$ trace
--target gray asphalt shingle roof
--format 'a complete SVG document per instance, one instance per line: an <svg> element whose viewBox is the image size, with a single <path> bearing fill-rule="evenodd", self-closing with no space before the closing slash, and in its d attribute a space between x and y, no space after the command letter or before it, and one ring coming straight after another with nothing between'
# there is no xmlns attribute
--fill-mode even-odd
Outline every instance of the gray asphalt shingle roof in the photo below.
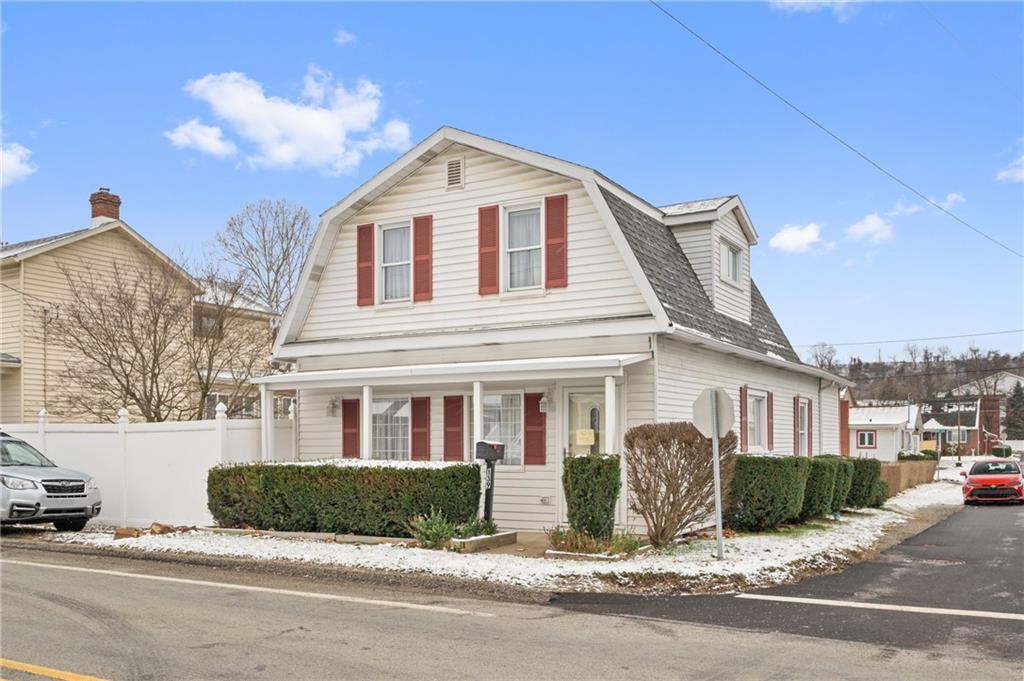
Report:
<svg viewBox="0 0 1024 681"><path fill-rule="evenodd" d="M734 197L734 195L710 198L677 203L658 207L660 210L668 216L674 216L705 212L717 209Z"/></svg>
<svg viewBox="0 0 1024 681"><path fill-rule="evenodd" d="M635 256L672 322L680 326L728 343L766 355L770 355L796 363L802 363L756 285L751 280L751 320L749 324L717 311L670 228L659 220L633 206L602 187L601 191Z"/></svg>
<svg viewBox="0 0 1024 681"><path fill-rule="evenodd" d="M33 248L74 236L88 230L86 228L24 241L6 244L0 244L0 258L4 258L15 255Z"/></svg>

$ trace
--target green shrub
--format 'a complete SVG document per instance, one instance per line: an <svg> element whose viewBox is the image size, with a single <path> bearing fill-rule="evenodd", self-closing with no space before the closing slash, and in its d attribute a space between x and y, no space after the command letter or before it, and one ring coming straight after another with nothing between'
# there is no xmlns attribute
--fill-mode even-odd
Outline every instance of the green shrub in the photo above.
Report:
<svg viewBox="0 0 1024 681"><path fill-rule="evenodd" d="M854 467L850 489L846 501L846 506L854 508L862 508L870 505L875 491L875 483L879 479L881 471L881 462L874 459L865 458L852 460Z"/></svg>
<svg viewBox="0 0 1024 681"><path fill-rule="evenodd" d="M549 542L554 550L576 553L609 554L632 554L641 548L642 542L637 536L620 533L613 533L610 537L598 539L570 528L566 529L557 527L547 531Z"/></svg>
<svg viewBox="0 0 1024 681"><path fill-rule="evenodd" d="M724 514L724 522L734 529L755 531L773 528L784 522L797 518L803 507L804 491L810 469L810 460L803 457L769 457L744 455L736 457L734 471Z"/></svg>
<svg viewBox="0 0 1024 681"><path fill-rule="evenodd" d="M835 489L832 500L831 511L833 514L841 512L847 505L847 501L852 482L854 470L854 465L852 461L846 458L837 458L837 471Z"/></svg>
<svg viewBox="0 0 1024 681"><path fill-rule="evenodd" d="M991 454L995 457L1003 458L1007 458L1011 457L1012 453L1012 448L1007 445L994 445L991 450Z"/></svg>
<svg viewBox="0 0 1024 681"><path fill-rule="evenodd" d="M878 508L882 506L889 497L889 487L886 481L877 478L874 483L870 505L871 507Z"/></svg>
<svg viewBox="0 0 1024 681"><path fill-rule="evenodd" d="M898 461L926 461L937 460L929 454L921 453L905 453L902 452L898 454Z"/></svg>
<svg viewBox="0 0 1024 681"><path fill-rule="evenodd" d="M933 460L939 460L939 454L937 450L933 449L923 449L918 452L922 455L927 456Z"/></svg>
<svg viewBox="0 0 1024 681"><path fill-rule="evenodd" d="M465 539L473 537L496 534L498 530L496 523L492 520L488 520L481 518L476 518L468 522L463 523L455 528L454 538Z"/></svg>
<svg viewBox="0 0 1024 681"><path fill-rule="evenodd" d="M436 510L454 524L466 523L477 516L480 494L480 470L477 464L454 465L441 468L397 468L325 465L282 465L257 463L216 467L209 471L207 483L208 507L214 519L221 527L250 527L263 530L335 532L374 536L408 536L410 521L418 516L426 516Z"/></svg>
<svg viewBox="0 0 1024 681"><path fill-rule="evenodd" d="M805 487L803 505L800 515L801 521L822 516L831 512L839 463L837 459L820 456L812 459L810 465L809 473Z"/></svg>
<svg viewBox="0 0 1024 681"><path fill-rule="evenodd" d="M414 517L409 523L409 532L424 547L430 549L444 549L455 534L456 528L438 509L432 509L429 515Z"/></svg>
<svg viewBox="0 0 1024 681"><path fill-rule="evenodd" d="M562 482L566 498L568 523L572 529L596 539L607 539L613 535L615 507L621 487L619 455L590 454L581 456L567 457L564 462Z"/></svg>

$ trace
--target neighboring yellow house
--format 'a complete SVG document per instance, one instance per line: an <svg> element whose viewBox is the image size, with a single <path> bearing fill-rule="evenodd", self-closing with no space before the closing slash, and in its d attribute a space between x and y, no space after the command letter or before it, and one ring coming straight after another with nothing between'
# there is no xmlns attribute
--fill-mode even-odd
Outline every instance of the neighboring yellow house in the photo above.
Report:
<svg viewBox="0 0 1024 681"><path fill-rule="evenodd" d="M64 367L77 359L72 352L48 339L48 321L60 313L60 305L71 298L67 271L78 277L88 274L113 276L115 266L142 268L153 265L168 267L180 274L182 285L191 288L195 297L193 314L198 321L202 318L203 288L184 270L120 219L120 198L103 188L90 196L93 223L87 228L18 243L0 244L0 424L34 421L44 406L55 418L60 417L59 388ZM246 306L246 318L251 317L254 324L269 325L277 318L271 313Z"/></svg>

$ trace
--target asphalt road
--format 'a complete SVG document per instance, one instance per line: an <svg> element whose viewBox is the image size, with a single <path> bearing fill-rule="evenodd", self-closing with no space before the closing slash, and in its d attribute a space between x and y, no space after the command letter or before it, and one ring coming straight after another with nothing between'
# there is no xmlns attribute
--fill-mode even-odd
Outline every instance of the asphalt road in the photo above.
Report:
<svg viewBox="0 0 1024 681"><path fill-rule="evenodd" d="M895 650L890 646L672 621L663 622L574 612L548 606L504 603L320 579L6 548L3 553L0 621L4 679L81 678L57 674L69 672L105 679L520 679L668 678L673 679L919 679L991 677L1019 678L1018 664L1005 660L979 658L975 651L946 650L934 653ZM46 667L42 676L16 670L23 663Z"/></svg>
<svg viewBox="0 0 1024 681"><path fill-rule="evenodd" d="M648 618L652 621L672 621L721 626L731 630L778 632L873 645L890 652L916 650L933 657L948 656L966 663L957 680L983 677L981 670L966 662L979 659L1001 660L1015 666L1017 679L1022 678L1024 651L1024 620L992 618L985 613L1010 613L1024 616L1024 506L970 506L932 527L882 553L877 559L856 564L843 572L757 592L761 596L801 599L796 601L753 600L731 596L644 597L594 594L563 594L555 601L559 607L575 612ZM845 607L848 603L922 608L926 612ZM837 601L829 604L809 603L802 599ZM930 608L956 612L929 612Z"/></svg>

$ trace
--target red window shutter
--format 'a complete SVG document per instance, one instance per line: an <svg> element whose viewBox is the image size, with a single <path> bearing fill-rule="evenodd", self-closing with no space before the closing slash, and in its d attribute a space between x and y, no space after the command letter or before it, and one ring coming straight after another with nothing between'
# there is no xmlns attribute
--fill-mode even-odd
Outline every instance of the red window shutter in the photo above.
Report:
<svg viewBox="0 0 1024 681"><path fill-rule="evenodd" d="M460 395L444 396L444 433L443 456L445 461L464 461L464 397Z"/></svg>
<svg viewBox="0 0 1024 681"><path fill-rule="evenodd" d="M768 391L766 401L766 407L767 413L766 417L767 427L767 447L770 452L774 449L774 416L773 393Z"/></svg>
<svg viewBox="0 0 1024 681"><path fill-rule="evenodd" d="M842 399L839 403L840 442L840 453L844 458L849 456L850 441L849 420L849 412L850 402Z"/></svg>
<svg viewBox="0 0 1024 681"><path fill-rule="evenodd" d="M807 453L808 457L813 456L813 400L807 399Z"/></svg>
<svg viewBox="0 0 1024 681"><path fill-rule="evenodd" d="M412 397L411 402L411 460L430 461L430 397Z"/></svg>
<svg viewBox="0 0 1024 681"><path fill-rule="evenodd" d="M373 224L364 224L357 227L356 249L357 271L357 305L362 306L373 305L375 301L374 292L374 276L375 272L374 241L375 228Z"/></svg>
<svg viewBox="0 0 1024 681"><path fill-rule="evenodd" d="M342 453L344 458L360 458L360 399L347 399L342 401Z"/></svg>
<svg viewBox="0 0 1024 681"><path fill-rule="evenodd" d="M543 397L542 393L524 394L524 418L525 422L523 448L524 464L529 465L544 465L546 461L546 415L540 411L540 402Z"/></svg>
<svg viewBox="0 0 1024 681"><path fill-rule="evenodd" d="M747 452L748 446L748 420L747 385L740 386L739 397L740 443L740 452Z"/></svg>
<svg viewBox="0 0 1024 681"><path fill-rule="evenodd" d="M799 403L800 399L798 395L793 398L793 439L794 455L799 455Z"/></svg>
<svg viewBox="0 0 1024 681"><path fill-rule="evenodd" d="M487 206L478 209L478 281L480 295L497 294L499 290L499 206Z"/></svg>
<svg viewBox="0 0 1024 681"><path fill-rule="evenodd" d="M413 301L427 301L432 299L432 215L416 217L413 220L413 282L414 288Z"/></svg>
<svg viewBox="0 0 1024 681"><path fill-rule="evenodd" d="M567 286L567 237L568 199L567 195L545 197L545 288L559 288Z"/></svg>

